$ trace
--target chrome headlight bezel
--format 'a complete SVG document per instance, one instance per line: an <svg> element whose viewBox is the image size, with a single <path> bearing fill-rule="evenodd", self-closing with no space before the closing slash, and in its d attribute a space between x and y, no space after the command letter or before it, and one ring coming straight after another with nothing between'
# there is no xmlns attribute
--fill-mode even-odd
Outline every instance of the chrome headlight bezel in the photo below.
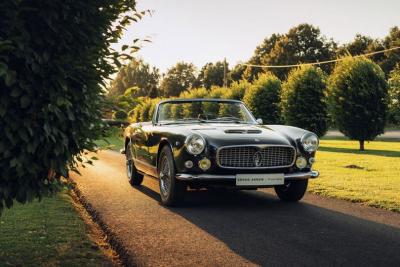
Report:
<svg viewBox="0 0 400 267"><path fill-rule="evenodd" d="M192 134L188 136L185 141L185 145L186 151L190 154L194 155L198 155L202 153L205 149L206 145L206 141L205 140L201 135L197 134Z"/></svg>
<svg viewBox="0 0 400 267"><path fill-rule="evenodd" d="M319 145L319 139L317 135L313 133L306 133L301 137L300 141L303 148L306 152L310 153L314 152L318 149Z"/></svg>

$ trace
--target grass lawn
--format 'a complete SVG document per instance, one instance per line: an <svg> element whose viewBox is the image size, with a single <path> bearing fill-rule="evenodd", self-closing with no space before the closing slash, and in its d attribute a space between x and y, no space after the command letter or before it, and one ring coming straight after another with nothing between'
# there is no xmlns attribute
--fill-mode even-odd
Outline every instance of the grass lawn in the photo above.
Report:
<svg viewBox="0 0 400 267"><path fill-rule="evenodd" d="M335 197L355 202L360 202L372 206L394 211L400 212L400 142L394 142L374 141L365 144L366 151L362 152L358 150L358 142L346 140L321 140L320 147L316 157L317 161L314 168L320 171L320 177L310 182L309 191L318 194L331 197Z"/></svg>
<svg viewBox="0 0 400 267"><path fill-rule="evenodd" d="M0 218L0 266L110 266L111 264L93 242L89 239L87 227L72 205L70 196L65 193L61 193L54 198L45 198L40 202L36 201L27 205L16 204L9 210L6 209Z"/></svg>
<svg viewBox="0 0 400 267"><path fill-rule="evenodd" d="M113 127L106 133L106 137L102 140L97 140L96 142L97 146L101 148L102 149L110 149L114 150L119 151L119 149L123 148L124 144L122 136L123 132L124 131L120 128L117 127Z"/></svg>

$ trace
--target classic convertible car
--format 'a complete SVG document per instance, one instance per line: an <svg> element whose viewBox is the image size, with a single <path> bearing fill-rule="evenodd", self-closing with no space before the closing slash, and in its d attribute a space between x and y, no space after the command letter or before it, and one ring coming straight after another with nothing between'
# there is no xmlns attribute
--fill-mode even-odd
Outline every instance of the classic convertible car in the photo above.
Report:
<svg viewBox="0 0 400 267"><path fill-rule="evenodd" d="M295 127L279 125L263 125L260 119L256 120L251 113L241 101L217 99L175 99L160 102L155 109L152 122L140 122L129 125L124 131L125 149L120 150L126 157L126 168L129 181L131 185L136 186L142 183L144 175L158 179L162 205L175 205L181 201L188 187L195 188L229 187L239 189L254 189L268 187L274 187L275 191L280 199L286 201L299 201L307 191L308 179L318 177L319 173L312 168L319 143L318 137L314 133Z"/></svg>

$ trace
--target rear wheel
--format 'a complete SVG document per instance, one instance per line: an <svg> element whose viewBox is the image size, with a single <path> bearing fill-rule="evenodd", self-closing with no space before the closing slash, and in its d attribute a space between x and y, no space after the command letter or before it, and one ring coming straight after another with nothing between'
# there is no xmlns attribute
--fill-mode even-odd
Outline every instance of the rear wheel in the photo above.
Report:
<svg viewBox="0 0 400 267"><path fill-rule="evenodd" d="M295 180L293 181L284 182L286 183L283 185L275 186L274 188L276 193L281 200L295 202L301 200L304 195L306 191L308 184L308 180Z"/></svg>
<svg viewBox="0 0 400 267"><path fill-rule="evenodd" d="M166 206L171 206L178 205L183 199L186 189L186 185L179 181L175 177L175 169L173 157L171 149L167 146L164 146L161 151L159 157L158 167L159 179L159 185L160 189L161 203Z"/></svg>
<svg viewBox="0 0 400 267"><path fill-rule="evenodd" d="M126 169L127 175L129 182L132 186L140 185L143 181L143 175L138 173L133 161L132 144L130 140L126 148Z"/></svg>

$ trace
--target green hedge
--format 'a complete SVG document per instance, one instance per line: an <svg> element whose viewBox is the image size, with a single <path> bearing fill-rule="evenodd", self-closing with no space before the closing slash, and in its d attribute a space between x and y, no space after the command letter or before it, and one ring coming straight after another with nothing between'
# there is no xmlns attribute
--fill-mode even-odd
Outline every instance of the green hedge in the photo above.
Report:
<svg viewBox="0 0 400 267"><path fill-rule="evenodd" d="M321 69L308 65L292 70L289 74L287 81L283 84L282 97L282 113L285 123L294 126L306 129L315 133L319 136L323 136L327 130L327 111L325 98L326 80L326 76Z"/></svg>
<svg viewBox="0 0 400 267"><path fill-rule="evenodd" d="M121 27L126 26L132 17L122 17L135 9L135 0L71 0L67 1L55 0L30 1L26 0L0 1L0 170L0 210L5 206L10 207L15 199L21 203L55 191L59 188L59 176L68 176L68 169L75 169L79 162L91 162L80 155L86 150L93 150L95 146L94 141L101 135L101 109L103 101L102 95L105 82L114 71L119 54L110 50L109 45L117 41L122 33Z"/></svg>
<svg viewBox="0 0 400 267"><path fill-rule="evenodd" d="M250 109L255 117L263 119L264 124L276 124L280 122L280 105L281 81L277 77L270 73L260 75L258 79L246 90L243 100Z"/></svg>

